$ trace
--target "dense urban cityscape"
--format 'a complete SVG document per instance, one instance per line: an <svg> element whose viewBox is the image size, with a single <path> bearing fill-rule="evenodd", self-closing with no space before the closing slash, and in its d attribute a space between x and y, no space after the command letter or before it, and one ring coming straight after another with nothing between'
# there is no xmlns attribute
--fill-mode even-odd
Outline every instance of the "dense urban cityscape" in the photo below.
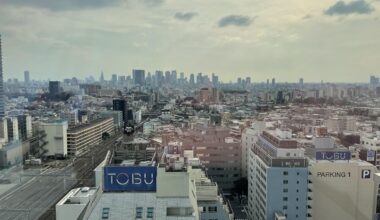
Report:
<svg viewBox="0 0 380 220"><path fill-rule="evenodd" d="M0 4L0 220L97 220L101 219L172 220L380 220L380 84L378 11L379 2L366 0L320 1L291 0L285 4L276 1L182 0L51 0L2 0Z"/></svg>

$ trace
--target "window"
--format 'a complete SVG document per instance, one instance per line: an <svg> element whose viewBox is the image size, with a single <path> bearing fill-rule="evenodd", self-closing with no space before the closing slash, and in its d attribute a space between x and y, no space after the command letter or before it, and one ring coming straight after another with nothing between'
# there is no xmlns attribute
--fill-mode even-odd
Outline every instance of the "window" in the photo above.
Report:
<svg viewBox="0 0 380 220"><path fill-rule="evenodd" d="M283 184L288 184L288 180L283 180Z"/></svg>
<svg viewBox="0 0 380 220"><path fill-rule="evenodd" d="M288 192L288 189L286 188L284 189L283 190L284 193Z"/></svg>
<svg viewBox="0 0 380 220"><path fill-rule="evenodd" d="M154 208L152 207L148 207L147 210L147 218L153 218L154 214Z"/></svg>
<svg viewBox="0 0 380 220"><path fill-rule="evenodd" d="M287 208L287 206L283 206L283 210L286 210Z"/></svg>
<svg viewBox="0 0 380 220"><path fill-rule="evenodd" d="M288 201L288 197L283 197L283 201Z"/></svg>
<svg viewBox="0 0 380 220"><path fill-rule="evenodd" d="M285 171L284 170L283 175L288 175L288 173L289 172Z"/></svg>
<svg viewBox="0 0 380 220"><path fill-rule="evenodd" d="M208 212L217 212L217 207L215 206L212 206L208 207Z"/></svg>
<svg viewBox="0 0 380 220"><path fill-rule="evenodd" d="M136 218L142 218L142 216L143 208L141 207L136 207Z"/></svg>
<svg viewBox="0 0 380 220"><path fill-rule="evenodd" d="M109 217L109 212L110 208L103 208L102 213L102 219L108 219Z"/></svg>

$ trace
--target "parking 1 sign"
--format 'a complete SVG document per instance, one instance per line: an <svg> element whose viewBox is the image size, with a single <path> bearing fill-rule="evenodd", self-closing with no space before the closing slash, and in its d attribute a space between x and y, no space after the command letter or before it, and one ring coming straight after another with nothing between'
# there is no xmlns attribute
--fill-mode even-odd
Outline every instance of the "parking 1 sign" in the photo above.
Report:
<svg viewBox="0 0 380 220"><path fill-rule="evenodd" d="M157 168L153 166L146 166L142 167L138 166L108 166L104 168L104 183L103 190L107 192L116 191L156 191L156 186Z"/></svg>

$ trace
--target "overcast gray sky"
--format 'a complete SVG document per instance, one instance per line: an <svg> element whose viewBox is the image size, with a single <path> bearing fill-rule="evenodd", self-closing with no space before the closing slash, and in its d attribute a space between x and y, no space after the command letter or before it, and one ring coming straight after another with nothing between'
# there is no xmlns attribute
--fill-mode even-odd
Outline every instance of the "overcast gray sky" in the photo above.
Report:
<svg viewBox="0 0 380 220"><path fill-rule="evenodd" d="M133 68L142 68L152 72L158 69L182 71L186 73L218 73L224 81L235 80L237 76L251 76L254 81L262 81L274 77L279 81L297 81L302 76L306 82L315 81L361 82L369 80L369 75L380 73L380 0L337 1L333 0L286 0L93 0L0 0L0 31L3 43L3 61L5 78L22 77L24 70L30 70L32 79L61 79L74 76L82 78L89 75L98 78L102 69L108 79L113 73L122 74L130 74Z"/></svg>

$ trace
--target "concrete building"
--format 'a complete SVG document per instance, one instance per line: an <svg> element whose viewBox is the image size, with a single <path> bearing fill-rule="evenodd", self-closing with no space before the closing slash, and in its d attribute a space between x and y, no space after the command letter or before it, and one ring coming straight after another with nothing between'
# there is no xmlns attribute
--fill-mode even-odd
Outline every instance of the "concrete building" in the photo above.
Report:
<svg viewBox="0 0 380 220"><path fill-rule="evenodd" d="M7 118L7 122L8 140L10 142L15 142L19 141L20 138L19 135L18 121L17 117L9 117Z"/></svg>
<svg viewBox="0 0 380 220"><path fill-rule="evenodd" d="M26 70L25 72L24 70L24 82L25 84L29 84L30 82L30 72Z"/></svg>
<svg viewBox="0 0 380 220"><path fill-rule="evenodd" d="M234 187L234 182L241 178L241 145L240 141L230 136L230 129L223 127L204 127L200 125L196 125L191 129L186 131L180 139L183 144L183 149L189 150L194 149L195 156L198 157L207 169L207 174L213 181L217 182L220 188L228 195Z"/></svg>
<svg viewBox="0 0 380 220"><path fill-rule="evenodd" d="M338 117L334 117L330 118L326 121L326 125L329 132L337 132L337 133L345 131L356 131L357 127L356 123L357 121L355 117L347 116L340 116Z"/></svg>
<svg viewBox="0 0 380 220"><path fill-rule="evenodd" d="M17 118L18 122L18 126L20 138L20 140L24 141L32 137L32 119L30 115L18 115Z"/></svg>
<svg viewBox="0 0 380 220"><path fill-rule="evenodd" d="M122 113L123 121L124 123L127 122L127 114L128 104L126 100L122 99L114 99L113 102L113 110L116 111L121 111Z"/></svg>
<svg viewBox="0 0 380 220"><path fill-rule="evenodd" d="M133 80L135 85L139 85L141 86L145 85L145 70L140 70L134 69L133 72Z"/></svg>
<svg viewBox="0 0 380 220"><path fill-rule="evenodd" d="M199 220L208 219L229 220L233 220L233 214L230 206L218 192L217 185L207 178L201 167L199 159L195 158L186 158L179 155L163 154L158 166L151 162L124 161L120 164L115 164L112 158L112 154L109 153L106 159L95 169L96 183L96 188L82 188L73 190L57 203L56 208L56 216L57 220L66 219L76 219L80 217L84 219L149 219L172 220L176 219L187 220Z"/></svg>
<svg viewBox="0 0 380 220"><path fill-rule="evenodd" d="M68 125L67 121L61 120L51 120L49 121L43 122L39 124L39 129L43 131L46 135L45 139L46 143L43 148L44 148L44 154L42 155L49 157L66 157L68 153L67 134Z"/></svg>
<svg viewBox="0 0 380 220"><path fill-rule="evenodd" d="M310 171L309 180L309 192L307 204L308 208L308 219L317 220L335 219L356 220L373 220L376 213L375 207L377 196L377 186L375 186L374 176L377 171L375 166L364 161L352 160L310 160L309 171Z"/></svg>
<svg viewBox="0 0 380 220"><path fill-rule="evenodd" d="M91 122L74 127L68 129L67 134L68 155L73 156L78 155L84 151L89 147L100 143L105 134L112 135L114 132L113 118L104 118L100 119L97 119Z"/></svg>
<svg viewBox="0 0 380 220"><path fill-rule="evenodd" d="M304 149L298 148L296 140L292 139L291 131L287 130L278 129L275 131L265 131L257 137L258 139L253 148L250 148L250 152L248 176L248 213L249 219L256 220L282 219L286 219L297 220L295 219L305 220L307 213L307 206L308 180L307 159L304 155Z"/></svg>
<svg viewBox="0 0 380 220"><path fill-rule="evenodd" d="M7 119L3 118L0 118L0 144L4 145L4 144L8 143L8 132L7 123Z"/></svg>
<svg viewBox="0 0 380 220"><path fill-rule="evenodd" d="M3 76L2 56L2 49L1 34L0 36L0 119L3 119L5 115L5 108L4 93Z"/></svg>
<svg viewBox="0 0 380 220"><path fill-rule="evenodd" d="M102 111L104 112L100 112L100 117L104 118L108 118L112 117L113 119L113 123L116 129L117 128L122 128L123 126L123 112L121 111Z"/></svg>
<svg viewBox="0 0 380 220"><path fill-rule="evenodd" d="M248 174L248 169L249 151L254 145L257 141L258 135L262 133L262 132L265 128L265 122L263 121L255 121L252 125L251 127L245 129L242 133L241 143L242 147L241 149L242 151L242 161L241 159L242 165L241 164L242 170L242 177L243 177L247 178Z"/></svg>
<svg viewBox="0 0 380 220"><path fill-rule="evenodd" d="M62 92L61 83L60 81L49 81L49 91L50 95L54 96L60 94Z"/></svg>
<svg viewBox="0 0 380 220"><path fill-rule="evenodd" d="M0 168L7 168L17 164L19 164L23 162L22 145L23 144L19 141L14 141L16 142L9 143L5 145L0 147Z"/></svg>
<svg viewBox="0 0 380 220"><path fill-rule="evenodd" d="M68 123L69 127L75 126L79 123L78 110L76 109L77 110L67 111L61 112L60 115L61 119L66 120Z"/></svg>

